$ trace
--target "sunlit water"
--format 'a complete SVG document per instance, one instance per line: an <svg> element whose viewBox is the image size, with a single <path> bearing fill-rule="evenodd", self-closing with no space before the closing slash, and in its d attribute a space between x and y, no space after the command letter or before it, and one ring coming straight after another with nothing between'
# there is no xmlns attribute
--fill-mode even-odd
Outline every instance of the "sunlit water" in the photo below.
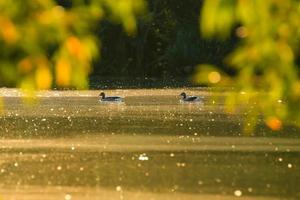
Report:
<svg viewBox="0 0 300 200"><path fill-rule="evenodd" d="M103 104L98 101L99 91L59 91L39 92L36 99L24 99L19 91L10 89L0 90L4 106L0 118L0 200L21 199L130 199L216 199L227 200L236 198L247 199L300 199L300 132L295 126L288 125L278 132L272 132L259 120L254 134L246 135L242 131L247 122L245 120L252 105L235 114L226 114L222 99L225 94L208 89L198 88L187 89L135 90L118 90L106 91L107 95L119 95L125 97L125 104ZM204 97L204 102L195 104L181 104L178 97L182 91Z"/></svg>

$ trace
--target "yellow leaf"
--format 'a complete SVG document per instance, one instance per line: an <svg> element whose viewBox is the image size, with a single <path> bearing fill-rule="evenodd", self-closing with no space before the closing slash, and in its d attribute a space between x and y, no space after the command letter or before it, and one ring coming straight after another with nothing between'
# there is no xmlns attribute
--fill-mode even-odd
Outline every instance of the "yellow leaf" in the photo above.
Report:
<svg viewBox="0 0 300 200"><path fill-rule="evenodd" d="M279 131L282 127L282 123L281 120L276 117L269 117L266 121L266 125L270 128L275 131Z"/></svg>
<svg viewBox="0 0 300 200"><path fill-rule="evenodd" d="M61 58L57 61L55 68L56 79L56 83L60 86L69 86L71 81L71 72L72 70L71 65L67 59Z"/></svg>
<svg viewBox="0 0 300 200"><path fill-rule="evenodd" d="M77 37L72 36L68 38L66 42L66 46L70 54L76 58L80 59L82 56L83 51L83 47L80 41Z"/></svg>
<svg viewBox="0 0 300 200"><path fill-rule="evenodd" d="M18 64L18 69L21 73L25 73L25 74L30 72L30 70L31 72L33 68L33 64L30 58L27 57L27 58L22 59Z"/></svg>
<svg viewBox="0 0 300 200"><path fill-rule="evenodd" d="M15 43L18 40L19 36L19 35L15 26L12 21L8 18L0 16L0 22L1 28L0 30L3 38L5 42L11 44L11 43Z"/></svg>
<svg viewBox="0 0 300 200"><path fill-rule="evenodd" d="M44 65L40 65L42 66L38 66L35 76L37 88L40 89L49 89L51 87L52 81L52 75L48 67Z"/></svg>

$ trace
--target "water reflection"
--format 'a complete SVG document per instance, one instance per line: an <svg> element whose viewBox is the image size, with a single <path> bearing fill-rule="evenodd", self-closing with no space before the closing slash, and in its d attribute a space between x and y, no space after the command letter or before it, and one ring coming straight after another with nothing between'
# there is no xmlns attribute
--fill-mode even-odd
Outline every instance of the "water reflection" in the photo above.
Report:
<svg viewBox="0 0 300 200"><path fill-rule="evenodd" d="M241 114L226 114L221 104L217 105L209 101L211 94L200 90L198 95L206 96L204 104L194 105L183 105L179 103L178 90L149 91L145 90L126 91L127 97L124 105L102 105L97 102L97 92L91 91L75 94L71 92L47 93L48 97L42 94L38 105L32 106L22 105L20 97L10 96L5 98L6 106L0 119L0 133L2 138L0 142L0 199L41 199L42 195L46 199L188 199L231 199L235 197L242 197L246 199L296 199L300 197L298 187L300 178L299 165L300 147L299 130L289 125L283 129L284 137L277 132L271 132L261 124L252 136L243 136L241 129L245 116Z"/></svg>
<svg viewBox="0 0 300 200"><path fill-rule="evenodd" d="M100 187L113 189L119 186L126 191L139 191L171 193L176 192L198 194L216 194L231 195L236 194L235 191L242 191L243 195L255 195L294 197L299 195L299 191L296 186L298 185L300 178L299 169L296 167L300 165L299 153L227 152L170 151L126 152L107 152L77 151L72 149L61 151L54 149L44 149L40 150L35 148L28 150L21 150L18 152L9 151L2 154L1 174L0 175L2 186L13 185L28 185L74 187L87 186L94 188L98 186Z"/></svg>

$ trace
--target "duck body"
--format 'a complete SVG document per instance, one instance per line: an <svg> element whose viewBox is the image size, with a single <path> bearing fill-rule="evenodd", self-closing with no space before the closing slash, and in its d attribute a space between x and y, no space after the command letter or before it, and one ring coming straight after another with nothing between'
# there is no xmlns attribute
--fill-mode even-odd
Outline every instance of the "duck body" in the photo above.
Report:
<svg viewBox="0 0 300 200"><path fill-rule="evenodd" d="M101 97L99 101L102 102L110 102L114 103L113 102L117 103L120 102L124 102L124 98L123 98L119 96L108 96L106 97L104 92L101 92L99 96Z"/></svg>
<svg viewBox="0 0 300 200"><path fill-rule="evenodd" d="M187 96L185 92L181 93L180 96L182 96L181 102L188 103L199 102L197 103L202 102L203 98L198 96Z"/></svg>

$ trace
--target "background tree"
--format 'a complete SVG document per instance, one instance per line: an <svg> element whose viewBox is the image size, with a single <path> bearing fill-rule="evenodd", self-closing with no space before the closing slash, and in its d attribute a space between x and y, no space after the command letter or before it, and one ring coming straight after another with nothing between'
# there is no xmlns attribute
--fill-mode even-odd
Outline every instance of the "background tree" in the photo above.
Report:
<svg viewBox="0 0 300 200"><path fill-rule="evenodd" d="M167 79L168 80L173 78L180 79L189 79L194 72L195 65L202 62L207 62L215 64L219 66L224 66L221 61L234 45L234 38L224 41L217 39L206 39L199 36L199 13L202 5L202 1L186 0L188 1L172 0L147 0L148 12L138 19L137 32L134 37L130 36L123 31L121 26L114 23L108 20L103 20L99 26L97 33L102 40L102 59L95 62L95 67L92 76L125 77L151 77Z"/></svg>

